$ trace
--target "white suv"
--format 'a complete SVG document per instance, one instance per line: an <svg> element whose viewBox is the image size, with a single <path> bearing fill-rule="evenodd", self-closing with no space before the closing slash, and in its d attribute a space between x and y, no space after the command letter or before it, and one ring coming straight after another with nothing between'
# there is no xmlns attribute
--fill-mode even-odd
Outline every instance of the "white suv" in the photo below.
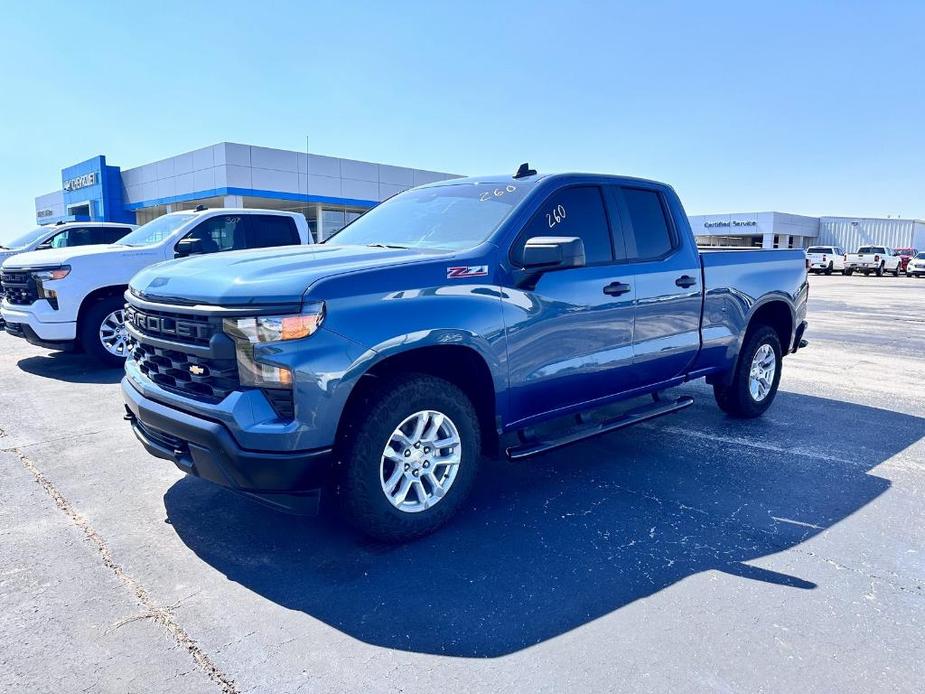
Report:
<svg viewBox="0 0 925 694"><path fill-rule="evenodd" d="M812 246L807 249L807 259L809 263L809 271L815 273L822 273L829 275L836 270L844 273L845 269L845 256L844 252L841 248L832 246Z"/></svg>
<svg viewBox="0 0 925 694"><path fill-rule="evenodd" d="M19 254L5 261L2 266L3 300L0 310L9 334L23 338L33 344L51 349L72 349L78 345L101 362L116 366L127 357L127 338L123 320L124 294L130 279L143 268L170 259L201 253L311 243L305 216L298 213L258 209L198 208L194 211L168 213L138 228L115 244L80 248L63 248Z"/></svg>
<svg viewBox="0 0 925 694"><path fill-rule="evenodd" d="M906 270L907 277L920 277L925 276L925 252L919 252L909 260Z"/></svg>

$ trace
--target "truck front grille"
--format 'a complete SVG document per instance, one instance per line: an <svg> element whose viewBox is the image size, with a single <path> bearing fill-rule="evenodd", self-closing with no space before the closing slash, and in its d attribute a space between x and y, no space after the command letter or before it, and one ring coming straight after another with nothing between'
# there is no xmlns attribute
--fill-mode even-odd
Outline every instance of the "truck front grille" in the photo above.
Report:
<svg viewBox="0 0 925 694"><path fill-rule="evenodd" d="M175 350L165 349L135 341L131 357L137 362L139 370L162 388L191 398L213 403L220 402L232 392L241 388L235 359L209 359Z"/></svg>
<svg viewBox="0 0 925 694"><path fill-rule="evenodd" d="M0 283L2 283L2 293L8 303L16 305L32 305L38 298L35 281L30 273L22 272L3 272L0 276Z"/></svg>

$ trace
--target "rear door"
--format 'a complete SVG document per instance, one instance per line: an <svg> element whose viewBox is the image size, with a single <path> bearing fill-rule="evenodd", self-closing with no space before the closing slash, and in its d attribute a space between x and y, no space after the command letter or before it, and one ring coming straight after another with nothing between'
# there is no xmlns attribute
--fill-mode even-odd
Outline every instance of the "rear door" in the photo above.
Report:
<svg viewBox="0 0 925 694"><path fill-rule="evenodd" d="M701 270L699 254L686 231L676 228L668 199L661 189L640 184L631 186L612 186L609 191L612 202L619 212L625 240L627 254L635 279L636 305L633 346L635 375L641 385L651 385L685 373L700 349L700 321L702 306Z"/></svg>

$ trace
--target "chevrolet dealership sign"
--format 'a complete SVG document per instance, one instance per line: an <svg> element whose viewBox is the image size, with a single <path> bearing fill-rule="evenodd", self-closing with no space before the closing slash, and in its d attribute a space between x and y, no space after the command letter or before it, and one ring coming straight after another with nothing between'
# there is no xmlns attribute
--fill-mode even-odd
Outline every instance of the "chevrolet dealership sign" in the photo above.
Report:
<svg viewBox="0 0 925 694"><path fill-rule="evenodd" d="M63 189L66 191L71 191L95 185L99 182L99 176L97 172L93 172L66 180L63 182Z"/></svg>

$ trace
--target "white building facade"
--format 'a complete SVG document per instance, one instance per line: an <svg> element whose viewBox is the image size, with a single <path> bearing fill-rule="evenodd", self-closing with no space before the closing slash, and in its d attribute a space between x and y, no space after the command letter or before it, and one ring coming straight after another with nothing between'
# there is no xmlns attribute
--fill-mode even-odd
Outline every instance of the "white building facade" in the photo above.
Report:
<svg viewBox="0 0 925 694"><path fill-rule="evenodd" d="M62 221L118 221L142 224L168 212L204 205L208 207L242 207L280 209L303 212L317 240L326 238L363 212L399 192L418 185L458 177L454 174L233 143L223 142L162 160L124 170L108 164L102 155L62 170L62 189L35 198L36 220L40 225Z"/></svg>

